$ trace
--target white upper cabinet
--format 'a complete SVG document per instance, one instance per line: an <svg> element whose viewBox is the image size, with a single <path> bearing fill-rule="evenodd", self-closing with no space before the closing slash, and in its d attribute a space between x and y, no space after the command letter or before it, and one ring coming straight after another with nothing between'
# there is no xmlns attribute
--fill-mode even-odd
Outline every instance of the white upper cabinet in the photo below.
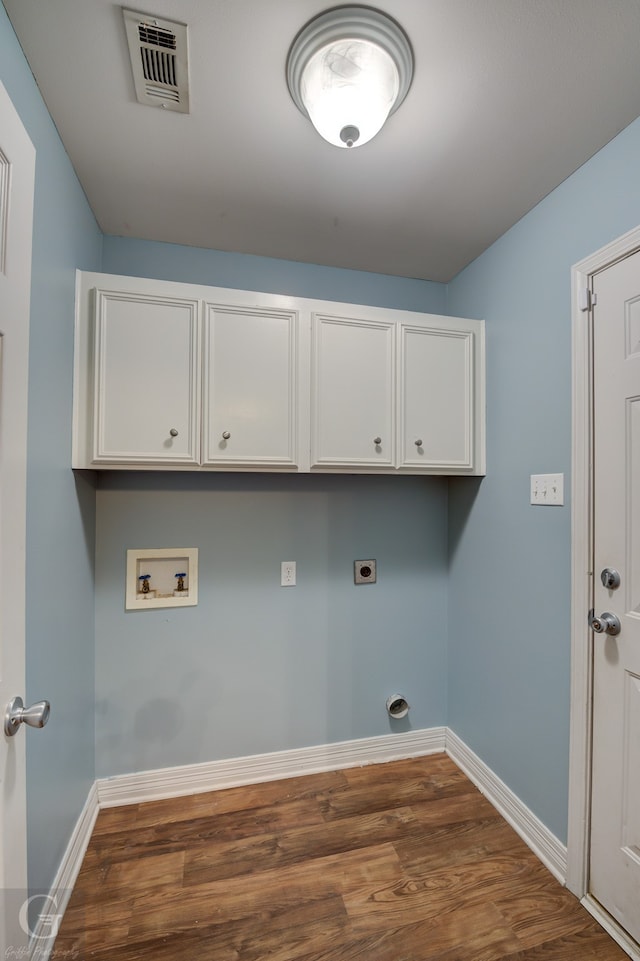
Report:
<svg viewBox="0 0 640 961"><path fill-rule="evenodd" d="M477 436L475 411L480 398L476 397L478 333L473 322L434 317L430 322L433 326L400 324L399 468L453 472L474 472L476 448L482 438Z"/></svg>
<svg viewBox="0 0 640 961"><path fill-rule="evenodd" d="M311 401L312 423L311 464L318 467L393 468L395 455L395 323L332 315L314 314L312 318L312 388Z"/></svg>
<svg viewBox="0 0 640 961"><path fill-rule="evenodd" d="M298 320L296 312L237 307L205 303L203 464L254 465L295 467L297 463L297 339Z"/></svg>
<svg viewBox="0 0 640 961"><path fill-rule="evenodd" d="M94 292L95 316L93 370L93 439L92 464L163 464L197 465L199 460L199 340L198 301L188 299L163 297L98 289Z"/></svg>
<svg viewBox="0 0 640 961"><path fill-rule="evenodd" d="M484 325L481 321L243 291L77 271L73 444L72 465L77 468L199 470L248 470L477 475L485 473L485 424Z"/></svg>

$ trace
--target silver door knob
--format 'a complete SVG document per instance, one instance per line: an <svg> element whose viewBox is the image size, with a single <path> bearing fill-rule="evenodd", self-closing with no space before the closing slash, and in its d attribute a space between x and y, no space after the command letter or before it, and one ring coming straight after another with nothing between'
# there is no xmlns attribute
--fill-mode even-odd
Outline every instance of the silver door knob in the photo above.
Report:
<svg viewBox="0 0 640 961"><path fill-rule="evenodd" d="M605 612L601 615L592 617L591 622L591 626L595 633L602 633L614 636L620 634L621 626L619 619L616 615L609 612Z"/></svg>
<svg viewBox="0 0 640 961"><path fill-rule="evenodd" d="M617 570L610 568L606 568L602 570L600 577L603 587L610 590L615 590L620 586L621 580L620 574Z"/></svg>
<svg viewBox="0 0 640 961"><path fill-rule="evenodd" d="M9 737L14 735L22 723L26 724L31 727L40 728L44 727L49 719L50 711L50 703L45 700L37 702L26 709L21 698L16 696L7 706L4 718L4 734Z"/></svg>
<svg viewBox="0 0 640 961"><path fill-rule="evenodd" d="M173 437L177 437L179 433L177 429L173 428L171 428L169 432L170 436Z"/></svg>
<svg viewBox="0 0 640 961"><path fill-rule="evenodd" d="M423 442L422 439L416 439L415 442L415 446L417 447L421 447L423 446Z"/></svg>
<svg viewBox="0 0 640 961"><path fill-rule="evenodd" d="M225 431L222 433L222 437L225 441L226 440L230 439L231 435L230 431Z"/></svg>
<svg viewBox="0 0 640 961"><path fill-rule="evenodd" d="M374 438L374 441L373 441L376 446L380 446L382 442L382 441L381 437L378 436Z"/></svg>

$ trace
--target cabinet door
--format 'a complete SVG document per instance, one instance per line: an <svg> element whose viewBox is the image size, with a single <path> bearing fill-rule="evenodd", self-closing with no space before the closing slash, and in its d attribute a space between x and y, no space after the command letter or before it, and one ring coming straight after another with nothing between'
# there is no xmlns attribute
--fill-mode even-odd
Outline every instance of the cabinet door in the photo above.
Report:
<svg viewBox="0 0 640 961"><path fill-rule="evenodd" d="M215 305L208 303L205 309L205 345L204 464L238 466L251 464L278 467L296 467L297 381L297 312Z"/></svg>
<svg viewBox="0 0 640 961"><path fill-rule="evenodd" d="M441 329L402 325L401 330L400 466L405 467L447 471L473 470L474 398L474 333L469 330Z"/></svg>
<svg viewBox="0 0 640 961"><path fill-rule="evenodd" d="M180 465L197 464L199 459L199 329L197 300L177 299L113 291L95 290L95 307L93 463Z"/></svg>
<svg viewBox="0 0 640 961"><path fill-rule="evenodd" d="M314 356L312 370L312 464L316 466L337 466L367 468L393 467L395 452L395 323L322 315L313 315Z"/></svg>

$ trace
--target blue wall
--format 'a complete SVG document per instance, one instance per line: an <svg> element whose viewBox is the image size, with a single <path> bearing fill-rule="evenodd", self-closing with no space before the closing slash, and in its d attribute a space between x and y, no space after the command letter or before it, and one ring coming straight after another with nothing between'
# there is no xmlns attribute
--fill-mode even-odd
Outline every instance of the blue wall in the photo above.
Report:
<svg viewBox="0 0 640 961"><path fill-rule="evenodd" d="M102 270L108 273L250 290L408 310L446 313L446 286L439 283L287 261L177 245L106 236L104 240Z"/></svg>
<svg viewBox="0 0 640 961"><path fill-rule="evenodd" d="M95 494L89 478L75 481L70 467L75 267L100 268L102 237L23 56L4 9L0 3L0 76L36 149L36 170L31 305L27 517L27 702L46 697L53 703L50 722L42 732L24 731L27 742L28 844L30 886L50 885L94 777L94 723L93 577Z"/></svg>
<svg viewBox="0 0 640 961"><path fill-rule="evenodd" d="M445 724L446 714L447 482L439 478L233 475L159 475L114 473L101 477L98 498L96 594L97 776L281 750ZM197 547L199 551L199 594L197 608L124 612L125 549L152 547ZM378 561L378 583L354 586L353 560L371 557ZM413 706L407 721L389 722L385 699L399 689ZM297 560L297 587L280 587L280 561Z"/></svg>
<svg viewBox="0 0 640 961"><path fill-rule="evenodd" d="M409 721L395 724L396 731L444 724L446 716L447 481L429 478L238 475L135 474L101 474L97 501L96 642L97 776L385 734L391 730L384 702L396 689L407 695L412 707ZM443 313L446 289L438 284L178 246L105 237L103 269L110 272ZM125 550L130 548L176 546L200 548L199 607L180 611L124 612L123 605ZM375 586L355 587L352 561L369 556L377 559L379 580ZM298 587L280 588L280 561L297 560Z"/></svg>
<svg viewBox="0 0 640 961"><path fill-rule="evenodd" d="M488 475L480 486L458 480L450 484L450 551L449 724L561 839L566 839L568 775L570 648L570 557L571 371L570 266L640 223L640 120L635 122L544 200L449 285L448 304L451 313L485 318L487 335ZM543 508L529 506L530 473L565 472L565 507Z"/></svg>

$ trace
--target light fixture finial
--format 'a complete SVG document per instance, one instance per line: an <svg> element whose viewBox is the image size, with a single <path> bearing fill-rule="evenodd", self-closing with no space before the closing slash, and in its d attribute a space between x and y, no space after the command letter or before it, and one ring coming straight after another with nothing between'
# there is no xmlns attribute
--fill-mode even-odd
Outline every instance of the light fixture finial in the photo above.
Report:
<svg viewBox="0 0 640 961"><path fill-rule="evenodd" d="M370 7L351 5L328 10L312 20L298 34L289 51L287 62L287 81L292 98L302 113L307 116L324 139L339 147L354 147L366 143L379 132L387 118L402 102L411 84L413 69L413 55L408 38L399 25L385 14Z"/></svg>

